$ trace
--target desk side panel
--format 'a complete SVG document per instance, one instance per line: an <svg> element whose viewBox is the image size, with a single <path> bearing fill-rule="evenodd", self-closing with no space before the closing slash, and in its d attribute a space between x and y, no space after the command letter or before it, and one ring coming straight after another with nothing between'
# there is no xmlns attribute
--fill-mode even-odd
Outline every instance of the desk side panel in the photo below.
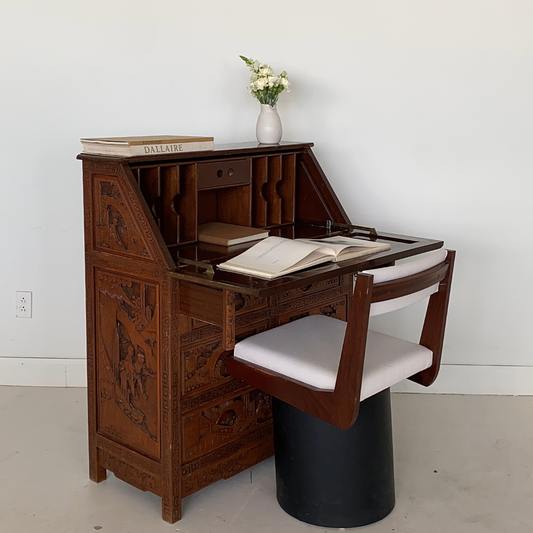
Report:
<svg viewBox="0 0 533 533"><path fill-rule="evenodd" d="M118 164L84 162L84 189L86 268L88 396L90 478L97 482L105 480L107 468L118 477L142 490L149 490L163 497L163 516L168 521L175 521L181 516L180 444L179 365L171 360L171 351L178 352L178 318L172 315L173 298L177 299L177 282L168 276L169 265L173 264L136 184L125 167Z"/></svg>
<svg viewBox="0 0 533 533"><path fill-rule="evenodd" d="M318 222L323 224L326 220L330 220L341 223L350 223L349 219L340 202L333 190L326 176L311 149L307 148L304 152L298 154L296 172L296 196L295 200L296 216L296 221L311 221Z"/></svg>
<svg viewBox="0 0 533 533"><path fill-rule="evenodd" d="M174 268L174 263L167 249L160 232L141 192L128 166L99 162L84 162L84 180L86 247L88 253L104 253L149 263L154 263L164 269Z"/></svg>

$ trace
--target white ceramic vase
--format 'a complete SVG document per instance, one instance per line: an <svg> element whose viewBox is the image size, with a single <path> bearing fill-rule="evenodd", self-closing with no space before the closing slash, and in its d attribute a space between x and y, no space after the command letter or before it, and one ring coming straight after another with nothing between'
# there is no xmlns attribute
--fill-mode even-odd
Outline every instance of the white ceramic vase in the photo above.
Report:
<svg viewBox="0 0 533 533"><path fill-rule="evenodd" d="M264 144L277 144L280 142L282 135L282 126L280 118L278 114L276 106L272 107L267 104L261 104L261 111L259 115L256 127L256 136L259 143Z"/></svg>

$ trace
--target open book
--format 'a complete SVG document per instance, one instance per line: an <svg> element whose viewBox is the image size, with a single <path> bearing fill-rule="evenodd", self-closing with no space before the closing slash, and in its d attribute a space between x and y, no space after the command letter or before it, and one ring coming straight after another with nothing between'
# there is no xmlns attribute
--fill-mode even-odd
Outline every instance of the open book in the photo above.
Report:
<svg viewBox="0 0 533 533"><path fill-rule="evenodd" d="M225 262L218 265L218 269L251 275L266 279L271 279L323 263L342 261L371 254L390 249L390 244L339 236L317 239L288 239L271 235L239 255Z"/></svg>

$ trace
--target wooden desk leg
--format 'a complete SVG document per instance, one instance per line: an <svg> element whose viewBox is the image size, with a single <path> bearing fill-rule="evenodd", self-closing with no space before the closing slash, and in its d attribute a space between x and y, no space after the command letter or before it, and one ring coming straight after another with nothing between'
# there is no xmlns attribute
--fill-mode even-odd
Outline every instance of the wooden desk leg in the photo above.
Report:
<svg viewBox="0 0 533 533"><path fill-rule="evenodd" d="M235 345L235 306L234 299L235 293L225 289L223 291L223 345L224 349L229 351L234 349Z"/></svg>
<svg viewBox="0 0 533 533"><path fill-rule="evenodd" d="M97 425L97 410L96 387L96 364L95 351L92 334L93 328L93 318L92 316L88 318L87 370L87 389L88 411L88 434L89 456L89 477L93 482L99 483L107 479L107 471L104 467L100 465L98 450L96 443ZM92 290L92 285L90 286L89 294Z"/></svg>
<svg viewBox="0 0 533 533"><path fill-rule="evenodd" d="M105 481L107 477L107 473L106 469L99 464L98 459L98 451L95 445L91 442L89 445L89 477L93 482L98 483Z"/></svg>
<svg viewBox="0 0 533 533"><path fill-rule="evenodd" d="M169 305L166 311L170 326L169 344L163 343L166 356L162 358L162 407L161 411L162 441L162 470L161 474L162 494L162 519L172 524L181 519L182 513L181 498L182 500L181 452L182 446L180 394L180 384L181 360L174 355L179 353L179 322L178 315L172 311L179 308L179 288L176 280L171 280L170 285Z"/></svg>

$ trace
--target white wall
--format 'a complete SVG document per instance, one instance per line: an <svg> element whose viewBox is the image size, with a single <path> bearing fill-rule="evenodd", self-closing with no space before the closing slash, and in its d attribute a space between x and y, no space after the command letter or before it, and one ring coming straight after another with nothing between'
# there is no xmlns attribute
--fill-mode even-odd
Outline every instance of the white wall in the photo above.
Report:
<svg viewBox="0 0 533 533"><path fill-rule="evenodd" d="M0 5L0 164L0 383L77 386L84 384L85 331L81 163L76 160L81 136L163 133L214 135L217 142L253 141L258 105L247 93L248 70L238 57L242 53L288 71L293 91L282 95L279 104L285 140L314 141L316 154L353 222L383 230L444 239L458 254L442 374L433 391L533 394L532 309L525 299L532 294L526 276L532 263L533 99L533 4L526 0L284 1L206 0L194 2L119 0L48 0L3 0ZM14 318L14 291L34 291L33 319Z"/></svg>

